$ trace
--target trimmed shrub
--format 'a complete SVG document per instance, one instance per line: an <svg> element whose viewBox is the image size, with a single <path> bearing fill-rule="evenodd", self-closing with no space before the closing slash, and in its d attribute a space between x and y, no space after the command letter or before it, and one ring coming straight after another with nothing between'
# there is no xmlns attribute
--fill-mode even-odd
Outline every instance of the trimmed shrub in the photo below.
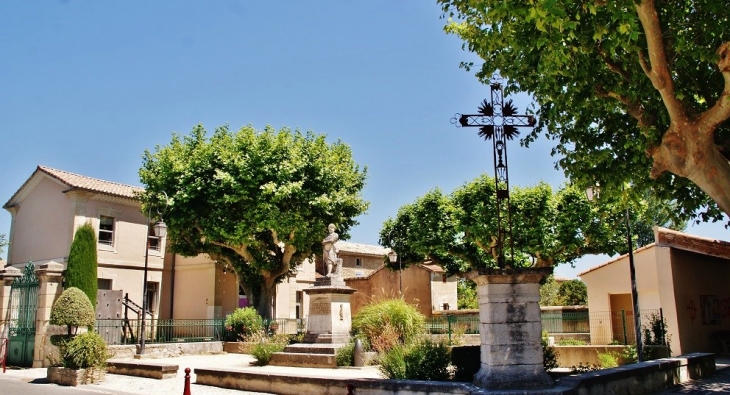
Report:
<svg viewBox="0 0 730 395"><path fill-rule="evenodd" d="M97 258L97 241L95 231L91 224L88 222L77 228L69 253L67 267L64 274L65 282L65 288L75 287L81 289L87 296L95 310L98 287Z"/></svg>
<svg viewBox="0 0 730 395"><path fill-rule="evenodd" d="M230 314L226 318L225 325L231 339L231 340L246 341L256 333L262 331L263 327L263 320L254 307L246 307L244 308L237 308Z"/></svg>
<svg viewBox="0 0 730 395"><path fill-rule="evenodd" d="M407 344L415 339L424 332L425 317L413 306L400 299L390 299L365 306L352 318L352 330L357 334L362 334L374 351L385 352L397 344Z"/></svg>
<svg viewBox="0 0 730 395"><path fill-rule="evenodd" d="M83 369L93 367L104 367L109 356L107 352L106 343L100 335L94 332L86 332L75 337L66 343L64 352L62 356L62 362L64 367L75 369Z"/></svg>
<svg viewBox="0 0 730 395"><path fill-rule="evenodd" d="M546 372L559 367L557 359L558 358L558 354L554 347L549 345L548 336L548 332L544 331L542 333L541 342L543 350L543 366Z"/></svg>
<svg viewBox="0 0 730 395"><path fill-rule="evenodd" d="M67 326L69 335L72 335L72 328L85 327L93 327L95 320L95 310L86 294L78 288L73 287L65 290L62 293L52 306L50 318L50 324L54 325Z"/></svg>

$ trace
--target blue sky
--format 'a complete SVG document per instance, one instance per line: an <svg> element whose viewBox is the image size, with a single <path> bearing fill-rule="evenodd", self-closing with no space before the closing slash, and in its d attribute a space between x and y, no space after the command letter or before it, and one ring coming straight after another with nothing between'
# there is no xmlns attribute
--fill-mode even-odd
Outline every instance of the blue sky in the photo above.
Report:
<svg viewBox="0 0 730 395"><path fill-rule="evenodd" d="M351 146L357 163L368 167L368 181L363 195L372 205L353 232L351 241L376 245L381 224L400 207L436 187L448 192L485 172L492 174L491 144L480 139L474 129L453 127L449 121L456 112L473 113L490 91L458 65L461 60L479 60L461 49L461 41L442 32L443 21L435 1L215 1L18 1L0 1L0 121L3 139L0 157L0 200L5 203L39 164L120 183L139 185L138 171L144 150L169 142L173 132L186 134L199 122L209 130L227 123L233 130L245 125L299 128L326 134L331 142L339 139ZM563 172L554 169L555 158L550 157L551 142L541 138L528 149L515 142L509 147L510 184L528 186L543 180L557 187L564 181ZM575 266L559 266L555 273L569 278L606 258L586 257ZM730 236L719 224L688 228L691 233L728 240ZM0 233L10 233L10 213L1 210ZM523 113L529 103L524 95L513 98Z"/></svg>

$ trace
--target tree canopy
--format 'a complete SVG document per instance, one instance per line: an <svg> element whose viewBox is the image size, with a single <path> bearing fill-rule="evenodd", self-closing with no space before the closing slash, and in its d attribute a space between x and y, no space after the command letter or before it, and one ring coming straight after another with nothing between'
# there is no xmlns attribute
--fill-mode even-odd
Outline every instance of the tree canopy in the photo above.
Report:
<svg viewBox="0 0 730 395"><path fill-rule="evenodd" d="M4 234L0 234L0 253L1 255L4 251L4 249L8 244L8 243L6 239L6 235Z"/></svg>
<svg viewBox="0 0 730 395"><path fill-rule="evenodd" d="M348 239L348 230L358 222L354 219L366 210L368 205L361 196L366 177L366 168L361 169L353 160L351 149L340 141L328 143L323 135L284 128L278 131L268 126L260 131L248 125L233 133L225 126L219 127L209 138L203 125L197 125L187 137L175 134L169 144L156 147L154 152L145 151L139 175L147 190L140 196L145 208L167 197L164 219L168 227L168 247L170 251L188 256L204 253L235 269L242 287L263 317L271 318L275 285L293 272L302 261L321 251L321 240L327 235L327 224L334 223L341 239Z"/></svg>
<svg viewBox="0 0 730 395"><path fill-rule="evenodd" d="M626 253L628 249L625 233L625 204L620 200L604 196L596 202L589 202L584 189L568 185L554 192L551 186L544 182L531 187L512 187L510 191L510 209L512 221L514 248L513 267L543 267L572 262L584 255ZM380 233L380 245L395 248L405 264L427 260L440 264L451 274L489 267L496 267L493 247L497 229L495 206L495 183L493 178L484 175L461 186L448 195L437 188L400 208L396 217L385 222ZM631 212L631 222L638 224L649 223L676 229L683 223L674 223L666 210L656 208L664 203L656 201L644 201ZM639 247L637 241L650 239L648 235L633 239L633 247ZM650 225L637 227L643 232L650 231L653 239L653 232ZM505 253L510 260L510 249L506 246Z"/></svg>
<svg viewBox="0 0 730 395"><path fill-rule="evenodd" d="M98 289L97 256L97 242L95 230L91 224L88 222L79 227L76 231L69 252L67 267L64 273L65 284L65 288L75 287L83 291L91 302L92 306L96 307L97 293Z"/></svg>
<svg viewBox="0 0 730 395"><path fill-rule="evenodd" d="M691 0L668 2L622 0L614 1L579 2L564 0L541 0L526 2L507 2L495 0L438 0L447 19L445 31L457 35L464 41L463 47L485 60L475 74L485 84L496 71L509 80L505 92L524 91L532 95L539 124L521 143L528 144L543 134L557 142L552 153L559 156L558 164L573 182L588 186L600 181L605 193L620 192L623 184L630 182L638 193L650 191L660 200L676 199L678 214L701 221L722 219L722 213L730 214L730 104L730 45L727 29L730 19L726 3L709 0ZM469 70L473 64L464 61L461 65Z"/></svg>

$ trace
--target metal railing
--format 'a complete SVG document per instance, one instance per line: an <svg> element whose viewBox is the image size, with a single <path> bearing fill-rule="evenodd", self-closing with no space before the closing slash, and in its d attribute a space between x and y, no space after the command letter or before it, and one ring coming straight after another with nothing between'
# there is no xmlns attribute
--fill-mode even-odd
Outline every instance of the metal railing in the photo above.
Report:
<svg viewBox="0 0 730 395"><path fill-rule="evenodd" d="M145 323L145 343L170 343L216 341L224 340L225 332L224 319L147 319ZM107 344L136 344L140 339L141 319L108 319L106 320L97 320L95 326L96 330L104 339Z"/></svg>
<svg viewBox="0 0 730 395"><path fill-rule="evenodd" d="M633 312L629 310L622 310L620 311L590 312L590 328L591 344L621 344L625 345L632 344L636 344L636 337ZM655 317L662 317L661 309L652 309L648 310L641 310L641 327L643 331L646 328L651 328L651 320Z"/></svg>

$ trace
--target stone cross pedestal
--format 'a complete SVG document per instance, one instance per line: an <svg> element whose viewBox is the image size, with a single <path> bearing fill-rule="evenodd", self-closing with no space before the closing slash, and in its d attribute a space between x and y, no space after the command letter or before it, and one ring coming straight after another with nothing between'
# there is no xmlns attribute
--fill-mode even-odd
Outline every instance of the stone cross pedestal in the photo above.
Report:
<svg viewBox="0 0 730 395"><path fill-rule="evenodd" d="M549 387L555 385L552 379L545 371L543 365L543 352L541 342L541 324L539 284L544 277L552 273L552 268L530 268L526 269L487 269L478 273L474 272L467 275L477 286L480 317L481 357L481 368L474 376L474 384L487 389L528 389Z"/></svg>
<svg viewBox="0 0 730 395"><path fill-rule="evenodd" d="M356 290L347 286L340 276L319 278L317 279L314 286L304 290L309 296L309 314L307 318L307 329L304 339L304 343L319 343L344 344L349 341L351 328L351 308L350 302L351 296Z"/></svg>

